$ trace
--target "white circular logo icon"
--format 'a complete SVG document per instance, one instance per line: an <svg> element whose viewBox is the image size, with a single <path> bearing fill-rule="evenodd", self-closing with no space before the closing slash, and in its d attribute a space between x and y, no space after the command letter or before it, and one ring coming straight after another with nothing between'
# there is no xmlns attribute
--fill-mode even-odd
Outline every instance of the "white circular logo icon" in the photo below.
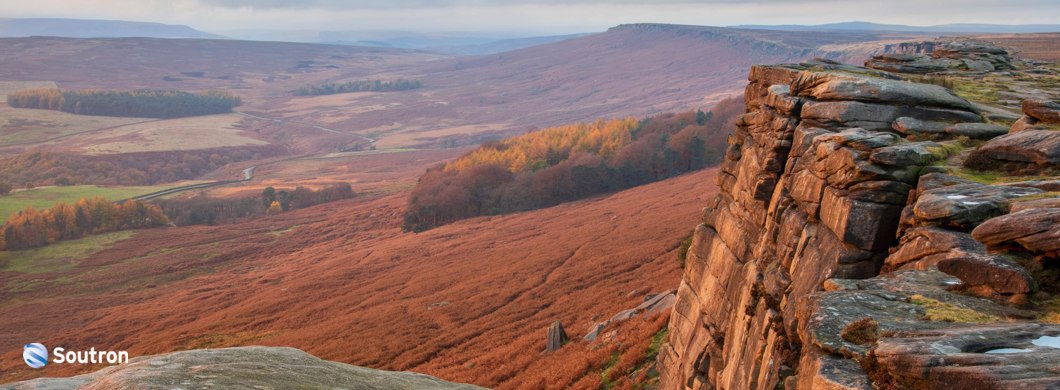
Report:
<svg viewBox="0 0 1060 390"><path fill-rule="evenodd" d="M32 343L24 345L23 357L26 364L32 368L37 369L43 367L47 364L48 356L48 352L45 346L40 343Z"/></svg>

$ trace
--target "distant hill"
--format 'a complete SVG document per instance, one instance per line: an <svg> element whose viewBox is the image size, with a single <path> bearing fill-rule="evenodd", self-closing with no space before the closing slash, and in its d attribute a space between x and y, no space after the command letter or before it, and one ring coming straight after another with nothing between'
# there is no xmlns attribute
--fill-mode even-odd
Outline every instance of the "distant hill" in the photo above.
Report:
<svg viewBox="0 0 1060 390"><path fill-rule="evenodd" d="M438 46L427 47L426 49L443 53L459 55L482 55L499 53L567 40L592 35L587 33L585 34L576 34L534 37L505 39L478 44L464 45Z"/></svg>
<svg viewBox="0 0 1060 390"><path fill-rule="evenodd" d="M432 62L422 71L424 83L438 90L438 97L450 102L461 102L463 116L496 123L510 122L545 126L619 115L639 116L691 107L704 107L727 96L740 93L746 84L747 69L751 64L799 61L821 56L843 61L846 54L821 50L821 45L878 40L877 33L851 33L783 32L715 27L656 24L630 24L614 27L605 32L485 56ZM364 116L385 115L380 109ZM415 116L411 111L401 117Z"/></svg>
<svg viewBox="0 0 1060 390"><path fill-rule="evenodd" d="M480 55L497 53L579 37L588 34L578 34L547 36L519 36L499 34L453 33L425 33L406 31L327 31L302 30L233 30L221 32L226 36L253 41L271 41L336 44L407 49L425 50L448 54L463 55Z"/></svg>
<svg viewBox="0 0 1060 390"><path fill-rule="evenodd" d="M1060 24L1038 24L1016 25L986 24L949 24L926 26L918 26L887 24L882 24L860 21L847 22L813 25L745 25L731 26L735 28L792 31L867 31L890 32L924 32L944 34L985 33L1027 33L1060 32Z"/></svg>
<svg viewBox="0 0 1060 390"><path fill-rule="evenodd" d="M80 38L109 38L132 37L167 38L224 38L221 36L200 31L184 25L170 25L158 23L124 21L114 20L63 19L55 18L26 18L24 19L0 19L0 37L17 37L46 36Z"/></svg>

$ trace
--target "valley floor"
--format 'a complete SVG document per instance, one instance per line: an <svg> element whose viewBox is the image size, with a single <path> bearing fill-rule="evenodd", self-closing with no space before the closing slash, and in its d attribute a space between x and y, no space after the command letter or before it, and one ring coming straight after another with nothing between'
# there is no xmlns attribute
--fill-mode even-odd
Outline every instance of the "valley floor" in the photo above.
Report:
<svg viewBox="0 0 1060 390"><path fill-rule="evenodd" d="M664 291L676 285L681 273L676 252L697 222L696 214L716 191L713 168L617 193L535 211L466 220L418 234L402 233L398 228L408 193L336 202L233 225L142 230L90 253L71 255L67 264L32 274L0 266L0 345L20 345L30 341L73 348L127 349L134 356L188 349L246 345L294 346L320 357L375 368L419 371L448 380L501 388L531 386L519 373L555 369L577 354L544 354L546 326L560 319L573 339L580 340L593 324L640 303L644 294ZM33 371L21 365L15 348L6 348L0 360L0 383L31 377L75 374L64 366ZM83 372L100 367L79 367Z"/></svg>

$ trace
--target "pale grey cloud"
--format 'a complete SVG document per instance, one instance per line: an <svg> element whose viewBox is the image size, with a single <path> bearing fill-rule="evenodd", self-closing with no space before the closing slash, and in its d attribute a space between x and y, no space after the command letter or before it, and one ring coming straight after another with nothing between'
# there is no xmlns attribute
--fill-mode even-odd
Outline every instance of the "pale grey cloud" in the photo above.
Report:
<svg viewBox="0 0 1060 390"><path fill-rule="evenodd" d="M308 0L296 1L274 0L202 0L202 3L234 8L267 9L309 9L313 8L333 10L374 9L440 8L461 7L502 7L516 5L657 5L684 4L771 4L801 2L807 2L798 0L759 0L755 1L739 0L658 0L654 1L636 0L522 0L516 1L494 0L395 0L389 1L367 0Z"/></svg>
<svg viewBox="0 0 1060 390"><path fill-rule="evenodd" d="M1060 0L971 0L949 1L927 0L771 0L746 1L730 0L661 0L651 1L617 0L309 0L297 1L275 0L35 0L31 1L0 1L0 17L54 17L137 20L187 25L209 31L248 29L367 30L462 31L500 31L533 34L599 31L621 23L650 22L710 25L763 24L813 24L857 20L899 24L928 25L948 23L1048 24L1060 23Z"/></svg>

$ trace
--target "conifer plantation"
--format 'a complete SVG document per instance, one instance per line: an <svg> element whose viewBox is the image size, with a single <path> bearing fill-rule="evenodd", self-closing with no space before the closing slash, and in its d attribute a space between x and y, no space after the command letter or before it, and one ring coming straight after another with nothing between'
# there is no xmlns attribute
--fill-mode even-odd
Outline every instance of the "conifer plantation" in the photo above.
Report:
<svg viewBox="0 0 1060 390"><path fill-rule="evenodd" d="M416 89L422 87L422 83L418 80L402 79L397 79L393 80L368 80L350 81L342 83L330 83L318 85L306 86L300 88L294 91L295 95L300 96L314 96L358 92L379 92L398 91Z"/></svg>
<svg viewBox="0 0 1060 390"><path fill-rule="evenodd" d="M47 109L82 115L155 118L161 119L226 113L231 112L233 108L243 103L238 96L222 91L210 91L201 93L167 90L102 91L92 90L63 91L52 88L23 90L6 96L9 107Z"/></svg>

